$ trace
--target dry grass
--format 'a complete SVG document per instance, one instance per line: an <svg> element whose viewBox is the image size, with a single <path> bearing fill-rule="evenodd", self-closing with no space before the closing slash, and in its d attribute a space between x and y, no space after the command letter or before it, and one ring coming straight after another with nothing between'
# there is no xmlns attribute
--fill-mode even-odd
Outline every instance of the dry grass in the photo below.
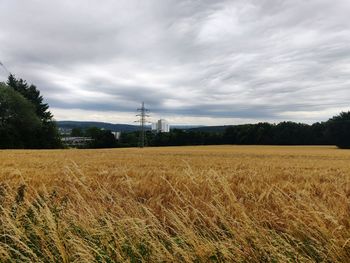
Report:
<svg viewBox="0 0 350 263"><path fill-rule="evenodd" d="M350 262L350 152L330 147L250 147L224 146L220 147L184 147L102 150L24 151L0 151L0 262L197 262Z"/></svg>

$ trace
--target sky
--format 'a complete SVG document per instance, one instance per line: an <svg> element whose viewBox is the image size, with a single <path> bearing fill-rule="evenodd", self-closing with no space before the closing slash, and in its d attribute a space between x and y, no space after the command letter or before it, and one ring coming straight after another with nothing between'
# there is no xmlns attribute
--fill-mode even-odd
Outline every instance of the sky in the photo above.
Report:
<svg viewBox="0 0 350 263"><path fill-rule="evenodd" d="M102 121L116 123L134 123L136 111L143 100L151 112L150 122L164 117L172 124L228 125L246 123L291 121L311 123L326 120L342 111L350 110L350 0L233 0L229 1L197 0L59 0L0 0L0 61L16 76L37 85L57 120ZM6 81L6 71L0 67L0 81Z"/></svg>

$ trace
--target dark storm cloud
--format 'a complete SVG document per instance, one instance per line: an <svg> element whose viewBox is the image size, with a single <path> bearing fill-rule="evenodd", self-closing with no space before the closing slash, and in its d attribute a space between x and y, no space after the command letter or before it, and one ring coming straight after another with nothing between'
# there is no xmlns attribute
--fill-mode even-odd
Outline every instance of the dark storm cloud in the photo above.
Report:
<svg viewBox="0 0 350 263"><path fill-rule="evenodd" d="M2 0L0 4L0 59L11 71L39 87L59 120L61 110L98 112L104 114L133 112L141 101L145 101L155 113L196 122L196 117L209 117L208 121L214 124L219 118L226 119L228 123L235 119L246 119L259 121L289 119L301 121L311 121L325 119L342 109L348 109L350 81L350 22L348 18L350 11L350 2L346 0L277 1L273 0L189 1L164 0L138 1L105 1L89 0L72 1ZM4 79L6 72L0 69L0 76Z"/></svg>

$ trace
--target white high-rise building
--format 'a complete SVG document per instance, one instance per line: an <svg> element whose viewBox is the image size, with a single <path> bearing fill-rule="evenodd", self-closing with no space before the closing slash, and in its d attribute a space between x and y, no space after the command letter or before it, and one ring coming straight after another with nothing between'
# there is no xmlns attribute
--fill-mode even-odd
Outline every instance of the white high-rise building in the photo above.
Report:
<svg viewBox="0 0 350 263"><path fill-rule="evenodd" d="M163 133L164 132L169 132L170 130L170 126L168 122L164 119L159 119L161 120L156 121L158 122L152 123L152 130L154 131Z"/></svg>
<svg viewBox="0 0 350 263"><path fill-rule="evenodd" d="M111 132L114 136L116 140L119 140L121 135L121 132L113 132L115 131Z"/></svg>

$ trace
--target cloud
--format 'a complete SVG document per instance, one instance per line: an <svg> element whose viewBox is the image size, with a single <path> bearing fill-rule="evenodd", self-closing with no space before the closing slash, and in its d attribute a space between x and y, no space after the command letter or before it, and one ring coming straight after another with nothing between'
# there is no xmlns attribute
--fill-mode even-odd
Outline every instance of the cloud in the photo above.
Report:
<svg viewBox="0 0 350 263"><path fill-rule="evenodd" d="M39 87L57 119L79 119L119 121L131 122L136 109L142 100L152 109L154 119L161 116L180 123L198 123L217 124L243 122L292 120L309 122L325 120L334 114L336 109L348 109L350 78L350 22L348 18L350 2L346 0L273 1L269 0L196 1L154 0L146 1L128 0L114 1L80 0L74 1L2 0L0 4L0 60L14 73ZM0 70L0 77L4 80L6 72Z"/></svg>

